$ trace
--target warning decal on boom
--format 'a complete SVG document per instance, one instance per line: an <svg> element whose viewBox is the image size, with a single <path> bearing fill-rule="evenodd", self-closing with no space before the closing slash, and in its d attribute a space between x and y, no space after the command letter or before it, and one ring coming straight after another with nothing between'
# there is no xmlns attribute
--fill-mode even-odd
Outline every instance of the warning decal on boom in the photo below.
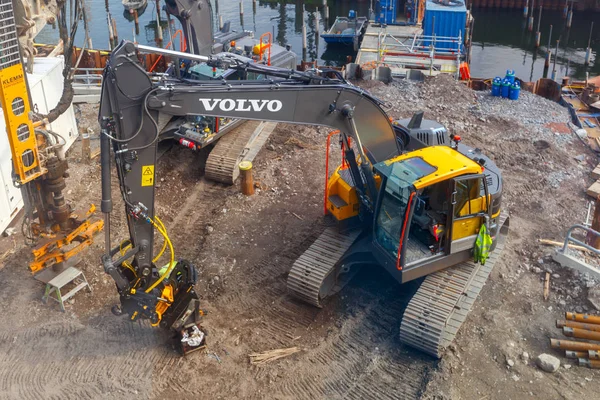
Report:
<svg viewBox="0 0 600 400"><path fill-rule="evenodd" d="M146 166L142 166L142 171L141 186L153 186L154 182L154 165L144 165Z"/></svg>

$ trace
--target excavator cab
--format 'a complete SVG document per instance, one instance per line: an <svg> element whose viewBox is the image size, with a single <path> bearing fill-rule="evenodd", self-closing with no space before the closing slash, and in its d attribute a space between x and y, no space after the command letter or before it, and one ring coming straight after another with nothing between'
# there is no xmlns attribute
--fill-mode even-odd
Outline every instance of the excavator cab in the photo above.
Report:
<svg viewBox="0 0 600 400"><path fill-rule="evenodd" d="M426 275L436 270L455 264L452 259L469 257L481 226L489 216L489 195L486 179L481 165L447 146L434 146L415 151L375 165L375 169L382 178L373 225L373 236L374 254L378 261L404 282Z"/></svg>

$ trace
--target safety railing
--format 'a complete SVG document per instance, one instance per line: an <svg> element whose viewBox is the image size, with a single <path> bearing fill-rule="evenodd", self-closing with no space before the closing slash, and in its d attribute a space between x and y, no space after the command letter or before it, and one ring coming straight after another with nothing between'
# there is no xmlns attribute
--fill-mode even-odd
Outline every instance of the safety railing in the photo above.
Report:
<svg viewBox="0 0 600 400"><path fill-rule="evenodd" d="M102 81L102 77L103 69L101 68L77 68L73 71L75 71L75 75L73 76L74 84L85 85L100 85Z"/></svg>
<svg viewBox="0 0 600 400"><path fill-rule="evenodd" d="M590 251L600 256L600 250L593 247L588 244L577 239L572 236L574 230L580 229L586 232L588 237L591 235L596 238L600 237L600 233L590 228L580 224L576 224L571 227L567 232L563 246L561 250L563 254L567 254L569 247L569 243L581 246Z"/></svg>
<svg viewBox="0 0 600 400"><path fill-rule="evenodd" d="M432 50L439 55L448 55L453 56L458 53L462 54L464 50L464 46L461 33L456 37L452 37L429 35L420 35L416 34L411 36L395 36L385 32L380 32L378 36L378 49L380 54L399 52L418 55L419 54L427 54Z"/></svg>
<svg viewBox="0 0 600 400"><path fill-rule="evenodd" d="M324 201L324 215L327 215L327 208L328 188L329 176L330 178L329 169L329 159L330 151L331 139L333 135L340 134L340 130L334 130L329 133L327 137L326 144L325 176ZM342 142L341 150L342 154L341 153L342 158L341 167L343 169L349 168L345 158L345 146ZM351 147L351 138L347 138L349 144Z"/></svg>
<svg viewBox="0 0 600 400"><path fill-rule="evenodd" d="M272 40L272 36L271 32L266 32L261 35L259 41L259 49L260 57L261 61L263 58L263 54L266 49L267 52L267 65L271 67L271 60ZM265 39L266 37L266 41L265 43Z"/></svg>
<svg viewBox="0 0 600 400"><path fill-rule="evenodd" d="M444 72L444 68L441 65L449 66L458 78L460 68L461 58L465 51L465 47L463 41L462 32L456 37L429 35L393 35L383 30L378 33L377 52L377 63L406 68L418 68ZM411 59L420 59L420 61L415 61Z"/></svg>
<svg viewBox="0 0 600 400"><path fill-rule="evenodd" d="M187 45L185 40L183 34L182 30L177 30L165 48L170 50L173 46L173 42L178 36L180 40L180 51L184 53L187 49ZM153 71L163 57L163 55L160 55L156 60L149 70L149 72L153 72Z"/></svg>
<svg viewBox="0 0 600 400"><path fill-rule="evenodd" d="M84 102L87 103L96 103L100 101L100 95L103 76L103 68L77 68L76 67L72 85L74 93L73 102L78 103Z"/></svg>
<svg viewBox="0 0 600 400"><path fill-rule="evenodd" d="M329 133L327 137L326 144L326 149L325 172L325 176L324 199L324 215L327 215L327 202L328 192L329 170L329 157L330 151L331 137L336 134L339 134L339 130L336 130Z"/></svg>

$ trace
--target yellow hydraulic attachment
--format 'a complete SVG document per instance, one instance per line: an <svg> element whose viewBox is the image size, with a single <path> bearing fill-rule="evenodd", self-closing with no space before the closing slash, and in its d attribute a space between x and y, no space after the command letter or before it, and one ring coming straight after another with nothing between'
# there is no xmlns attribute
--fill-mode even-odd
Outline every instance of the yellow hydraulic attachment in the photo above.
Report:
<svg viewBox="0 0 600 400"><path fill-rule="evenodd" d="M81 222L79 226L66 235L61 238L58 238L47 243L32 250L34 256L34 260L30 265L30 269L34 274L40 271L49 265L61 263L76 255L92 244L94 235L103 229L104 224L104 220L97 220L93 222L89 219L96 209L95 205L92 205L86 215L86 219ZM79 242L76 245L68 250L63 250L75 242Z"/></svg>

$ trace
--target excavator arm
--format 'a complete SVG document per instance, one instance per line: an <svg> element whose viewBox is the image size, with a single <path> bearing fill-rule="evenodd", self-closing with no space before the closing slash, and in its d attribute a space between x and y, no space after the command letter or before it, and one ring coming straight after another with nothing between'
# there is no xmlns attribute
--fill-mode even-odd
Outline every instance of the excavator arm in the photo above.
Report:
<svg viewBox="0 0 600 400"><path fill-rule="evenodd" d="M213 116L326 126L340 130L345 144L346 155L357 190L366 210L371 209L376 193L372 164L389 159L399 154L396 138L389 118L381 108L381 102L366 92L337 77L330 77L316 72L304 73L243 62L233 54L210 57L197 56L123 42L112 53L104 74L100 115L102 129L101 152L102 174L102 210L105 216L106 250L103 260L105 271L113 277L121 296L122 304L129 304L127 311L133 318L142 315L156 321L168 315L169 311L157 317L153 308L164 302L163 276L178 267L171 263L167 273L161 275L153 260L153 237L155 228L168 240L164 227L154 215L154 186L157 142L162 128L174 117L193 115ZM205 62L215 67L222 66L262 74L266 79L251 81L188 81L167 76L151 76L144 71L139 62L139 51L161 53L198 62ZM129 238L126 246L111 248L110 225L110 214L112 210L110 160L111 147L114 154L121 191L124 200L129 228ZM359 164L348 138L354 139L360 158ZM122 247L129 247L117 260L113 259ZM186 267L190 277L193 267ZM193 283L188 281L184 287L189 288ZM174 288L175 296L177 302L178 289Z"/></svg>

